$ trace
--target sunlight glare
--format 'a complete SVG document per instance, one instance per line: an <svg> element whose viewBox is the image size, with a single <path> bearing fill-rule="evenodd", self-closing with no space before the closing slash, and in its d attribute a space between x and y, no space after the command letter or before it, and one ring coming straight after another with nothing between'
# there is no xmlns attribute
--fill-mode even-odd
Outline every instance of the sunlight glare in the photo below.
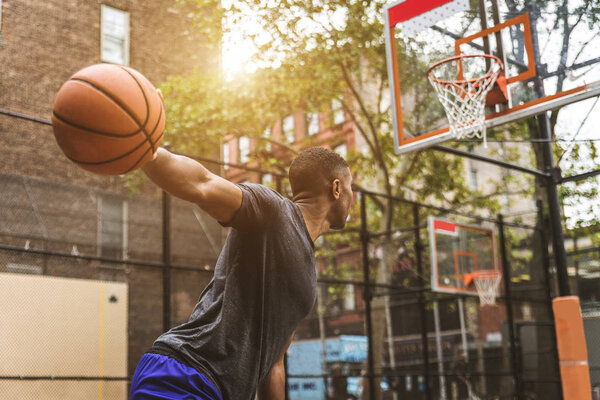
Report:
<svg viewBox="0 0 600 400"><path fill-rule="evenodd" d="M223 37L222 56L222 68L226 78L229 80L233 79L236 75L251 73L258 69L258 65L252 61L252 57L258 52L254 42L247 36L252 35L257 35L259 39L266 34L260 24L251 14L249 8L244 6L243 2L238 2L234 0L223 0L221 5L225 8L230 8L234 2L237 7L244 8L246 14L243 20L235 24L229 21L223 21L226 31Z"/></svg>

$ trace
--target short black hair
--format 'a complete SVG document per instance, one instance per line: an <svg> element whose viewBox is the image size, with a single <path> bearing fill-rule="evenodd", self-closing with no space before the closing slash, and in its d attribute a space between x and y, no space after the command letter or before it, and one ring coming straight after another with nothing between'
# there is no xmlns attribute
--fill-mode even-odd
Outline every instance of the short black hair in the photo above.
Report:
<svg viewBox="0 0 600 400"><path fill-rule="evenodd" d="M340 177L347 169L348 165L344 158L332 151L328 149L320 147L314 147L301 151L293 161L289 169L289 178L292 191L294 195L301 192L319 193L326 188L320 187L320 183L318 177L324 178L326 182L331 182L335 179Z"/></svg>

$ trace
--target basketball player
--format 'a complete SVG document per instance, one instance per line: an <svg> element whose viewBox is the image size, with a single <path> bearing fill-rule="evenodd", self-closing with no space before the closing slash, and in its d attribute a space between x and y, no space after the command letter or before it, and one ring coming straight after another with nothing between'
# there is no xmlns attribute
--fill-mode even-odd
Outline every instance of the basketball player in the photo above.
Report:
<svg viewBox="0 0 600 400"><path fill-rule="evenodd" d="M170 194L196 204L222 224L232 228L215 266L214 277L202 293L189 321L162 334L139 362L131 384L131 400L171 399L250 400L257 394L259 400L283 400L285 396L284 356L297 326L314 307L317 291L314 250L314 241L326 231L344 227L352 203L351 174L345 160L334 152L321 148L310 148L300 153L290 166L289 175L293 196L291 201L265 186L254 184L234 184L210 172L196 161L159 149L154 160L142 167L149 178Z"/></svg>

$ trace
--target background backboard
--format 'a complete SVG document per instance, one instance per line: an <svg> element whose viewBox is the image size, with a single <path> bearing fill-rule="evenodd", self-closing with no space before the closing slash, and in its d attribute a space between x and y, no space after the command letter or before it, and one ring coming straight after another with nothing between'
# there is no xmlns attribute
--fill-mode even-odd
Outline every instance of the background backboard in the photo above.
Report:
<svg viewBox="0 0 600 400"><path fill-rule="evenodd" d="M431 285L433 291L451 293L477 295L477 291L471 276L474 272L488 270L499 271L496 258L494 234L493 230L478 226L466 225L435 217L428 217L428 227L430 238L431 266Z"/></svg>

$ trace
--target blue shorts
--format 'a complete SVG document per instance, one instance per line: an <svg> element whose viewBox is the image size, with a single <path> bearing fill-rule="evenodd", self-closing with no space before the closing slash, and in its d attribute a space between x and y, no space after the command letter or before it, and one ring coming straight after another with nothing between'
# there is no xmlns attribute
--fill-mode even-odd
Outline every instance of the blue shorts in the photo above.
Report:
<svg viewBox="0 0 600 400"><path fill-rule="evenodd" d="M173 399L184 400L223 400L219 392L211 382L202 374L195 369L167 356L151 353L145 353L139 362L131 382L130 400L137 400Z"/></svg>

